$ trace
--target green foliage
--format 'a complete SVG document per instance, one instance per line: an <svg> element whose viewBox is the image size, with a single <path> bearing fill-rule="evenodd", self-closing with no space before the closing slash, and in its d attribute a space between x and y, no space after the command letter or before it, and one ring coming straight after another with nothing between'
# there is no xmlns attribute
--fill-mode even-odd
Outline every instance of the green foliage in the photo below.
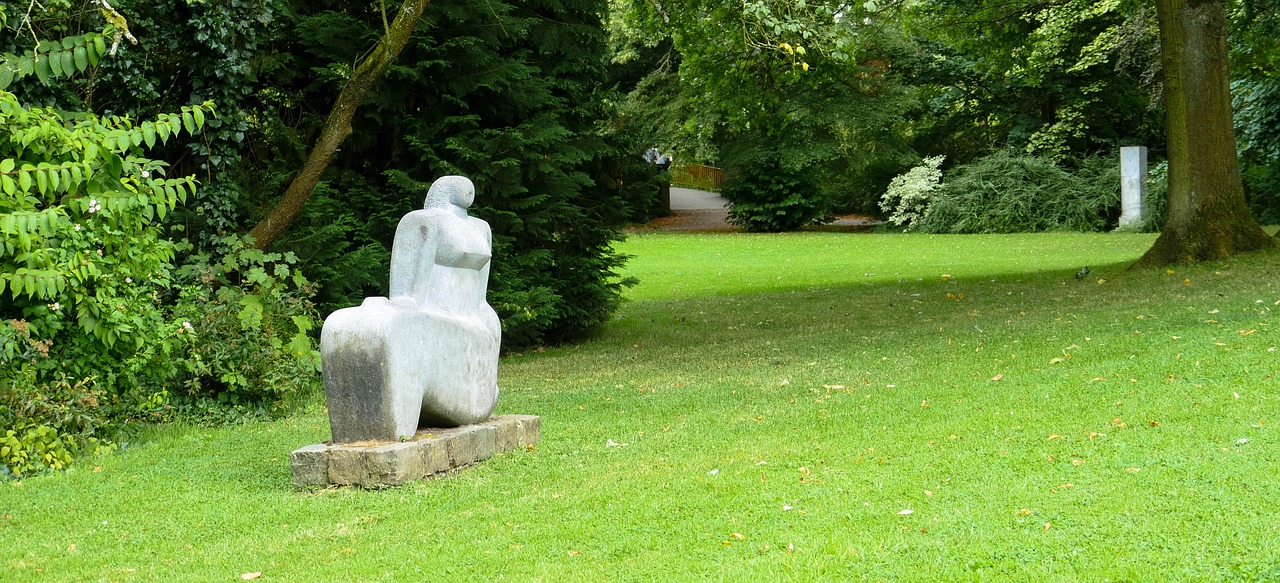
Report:
<svg viewBox="0 0 1280 583"><path fill-rule="evenodd" d="M1062 161L1106 151L1123 144L1162 144L1162 113L1152 104L1158 102L1158 37L1154 11L1129 0L1073 0L1049 3L997 0L947 0L906 5L899 20L918 45L918 52L895 61L905 79L919 91L919 109L908 114L914 143L921 152L942 153L954 162L965 163L1001 147Z"/></svg>
<svg viewBox="0 0 1280 583"><path fill-rule="evenodd" d="M1280 224L1280 77L1267 77L1255 76L1233 82L1233 104L1242 171L1247 200L1254 215L1263 224Z"/></svg>
<svg viewBox="0 0 1280 583"><path fill-rule="evenodd" d="M33 75L37 77L41 83L47 85L56 80L68 79L84 72L91 67L97 66L101 58L107 53L106 34L112 34L113 30L109 26L105 34L89 33L79 36L66 37L60 41L45 40L40 42L30 54L18 55L7 53L0 55L0 90L6 90L16 80Z"/></svg>
<svg viewBox="0 0 1280 583"><path fill-rule="evenodd" d="M1106 228L1117 214L1119 199L1118 165L1114 162L1096 162L1085 164L1075 173L1069 172L1048 159L1005 152L998 152L972 163L955 167L947 175L924 216L916 225L920 231L934 233L1015 233L1065 230L1074 231L1097 231Z"/></svg>
<svg viewBox="0 0 1280 583"><path fill-rule="evenodd" d="M429 4L417 32L361 110L356 127L324 177L326 186L314 194L299 225L280 245L311 261L333 256L331 249L318 254L302 241L324 239L334 248L366 249L368 264L354 266L351 277L328 266L306 267L325 291L326 308L358 303L363 295L385 295L386 254L400 216L422 206L427 186L443 174L462 174L472 179L478 191L472 213L491 223L494 245L489 300L503 319L506 349L580 338L607 320L619 301L623 282L612 274L624 258L612 251L616 225L647 213L657 190L652 171L639 156L643 149L624 128L607 123L613 115L604 81L608 57L600 19L605 3L593 0L480 4L450 0ZM382 31L382 16L359 3L316 12L300 10L288 41L306 49L294 52L295 67L273 71L272 83L292 101L270 115L281 114L255 153L265 168L296 167L296 156L309 144L323 119L311 112L327 110L335 88L344 81L341 68L359 58L364 46L347 39L375 39ZM258 204L273 205L276 194L266 184L248 183ZM316 76L297 76L298 69L324 72Z"/></svg>
<svg viewBox="0 0 1280 583"><path fill-rule="evenodd" d="M6 473L19 476L46 469L61 470L72 464L75 458L113 449L115 445L104 438L109 422L103 408L106 391L98 388L92 376L72 383L64 376L52 382L35 385L35 370L24 366L17 378L0 379L0 433L0 475ZM7 322L4 329L18 331L18 336L25 336L26 331L21 322Z"/></svg>
<svg viewBox="0 0 1280 583"><path fill-rule="evenodd" d="M202 253L178 271L181 292L171 314L182 323L177 331L183 347L179 371L174 380L173 406L189 419L200 420L257 411L276 417L317 393L319 388L320 356L310 335L319 330L320 320L311 299L316 290L297 268L298 258L292 253L269 253L246 247L239 238L229 237L221 242L231 252L215 262Z"/></svg>
<svg viewBox="0 0 1280 583"><path fill-rule="evenodd" d="M760 160L753 164L743 164L736 170L727 174L721 193L732 202L728 217L731 222L753 232L777 232L793 230L816 222L826 214L827 207L817 195L815 182L802 171L785 169L775 160Z"/></svg>
<svg viewBox="0 0 1280 583"><path fill-rule="evenodd" d="M938 190L942 174L940 166L945 157L935 156L923 159L921 164L893 179L881 200L880 206L882 210L891 213L886 221L899 226L906 225L906 231L925 216L932 201L934 192Z"/></svg>
<svg viewBox="0 0 1280 583"><path fill-rule="evenodd" d="M5 238L0 250L0 292L13 300L3 311L4 316L28 318L38 336L51 336L69 322L110 350L122 339L129 338L133 345L121 348L124 353L145 344L145 331L155 324L145 307L130 311L123 307L167 286L168 267L173 257L173 245L163 238L159 223L194 187L194 178L163 178L165 163L145 158L142 151L181 132L198 132L210 110L207 105L186 107L178 114L164 114L138 124L125 117L100 118L89 114L64 114L52 108L23 108L13 94L0 91L0 123L9 138L0 143L0 232Z"/></svg>
<svg viewBox="0 0 1280 583"><path fill-rule="evenodd" d="M764 1L739 4L683 0L656 5L636 1L614 19L625 23L615 27L615 41L640 58L636 30L646 31L652 38L667 39L680 55L655 61L655 70L629 93L625 109L655 144L675 153L678 162L705 162L724 168L731 177L763 176L782 168L787 176L803 177L804 188L783 195L743 192L745 207L734 213L752 228L775 229L767 223L800 225L833 209L865 211L873 208L884 184L915 156L906 146L903 115L913 98L891 72L893 58L911 48L896 29L871 20L875 8L871 3L850 5L821 2L804 3ZM757 220L744 217L773 216L776 210L760 206L770 200L786 209L778 219ZM794 194L805 201L788 200Z"/></svg>

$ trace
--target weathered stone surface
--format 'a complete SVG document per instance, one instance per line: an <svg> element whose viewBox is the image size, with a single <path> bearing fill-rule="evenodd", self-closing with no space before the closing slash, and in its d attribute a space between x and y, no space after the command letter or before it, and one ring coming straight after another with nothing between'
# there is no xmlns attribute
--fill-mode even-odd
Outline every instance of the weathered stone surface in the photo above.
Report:
<svg viewBox="0 0 1280 583"><path fill-rule="evenodd" d="M448 452L448 440L441 438L429 438L421 441L421 451L423 462L424 475L443 472L451 469Z"/></svg>
<svg viewBox="0 0 1280 583"><path fill-rule="evenodd" d="M485 460L498 453L519 449L537 442L540 436L540 417L528 415L507 415L489 419L484 423L453 428L420 430L411 440L402 442L370 442L366 444L316 444L295 450L290 456L295 488L335 485L372 488L396 486L434 474L441 473Z"/></svg>
<svg viewBox="0 0 1280 583"><path fill-rule="evenodd" d="M496 442L495 449L500 452L512 450L537 442L540 436L540 418L532 415L505 415L492 418L482 424L494 427L496 434Z"/></svg>
<svg viewBox="0 0 1280 583"><path fill-rule="evenodd" d="M328 483L336 485L367 485L372 482L367 478L364 463L364 451L359 448L353 448L331 447L329 451L328 476Z"/></svg>
<svg viewBox="0 0 1280 583"><path fill-rule="evenodd" d="M362 485L369 487L382 486L397 486L426 475L422 453L422 445L414 442L404 442L385 445L372 448L364 452L365 481Z"/></svg>
<svg viewBox="0 0 1280 583"><path fill-rule="evenodd" d="M328 447L323 444L317 444L304 447L292 452L290 457L292 469L294 487L300 487L329 483L328 474L328 466L329 460Z"/></svg>
<svg viewBox="0 0 1280 583"><path fill-rule="evenodd" d="M509 416L496 416L481 424L495 429L495 449L498 451L505 451L518 448L519 426L519 422Z"/></svg>
<svg viewBox="0 0 1280 583"><path fill-rule="evenodd" d="M507 417L515 418L519 425L517 446L522 446L536 444L540 439L540 417L533 415L511 415Z"/></svg>
<svg viewBox="0 0 1280 583"><path fill-rule="evenodd" d="M320 339L324 378L334 442L391 441L412 436L421 425L453 426L483 422L491 413L498 397L497 366L500 341L500 319L485 301L492 246L489 225L466 214L474 198L474 187L466 177L446 176L432 184L422 210L410 212L400 221L393 244L390 272L390 298L367 298L361 306L336 311L326 319Z"/></svg>
<svg viewBox="0 0 1280 583"><path fill-rule="evenodd" d="M496 432L492 426L484 425L470 425L448 430L452 434L447 438L449 460L452 467L459 467L487 459L493 456L496 446Z"/></svg>

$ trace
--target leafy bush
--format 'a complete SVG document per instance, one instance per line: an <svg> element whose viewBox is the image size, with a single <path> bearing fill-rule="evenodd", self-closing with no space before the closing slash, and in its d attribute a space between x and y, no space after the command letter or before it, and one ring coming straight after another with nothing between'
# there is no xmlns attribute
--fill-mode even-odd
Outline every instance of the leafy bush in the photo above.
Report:
<svg viewBox="0 0 1280 583"><path fill-rule="evenodd" d="M1167 198L1167 172L1168 168L1166 160L1154 165L1149 171L1148 182L1143 204L1143 217L1137 231L1144 232L1158 232L1163 228Z"/></svg>
<svg viewBox="0 0 1280 583"><path fill-rule="evenodd" d="M817 188L810 175L801 171L784 169L776 160L766 159L753 164L744 164L736 167L727 175L722 187L722 193L731 203L728 217L730 222L753 232L777 232L794 230L817 221L826 215L827 204L816 192Z"/></svg>
<svg viewBox="0 0 1280 583"><path fill-rule="evenodd" d="M1238 141L1240 145L1240 160L1246 196L1251 210L1262 224L1280 224L1280 78L1253 78L1233 82L1233 103Z"/></svg>
<svg viewBox="0 0 1280 583"><path fill-rule="evenodd" d="M1006 152L1000 152L951 170L917 228L922 231L936 233L1008 233L1062 230L1079 231L1098 231L1104 229L1118 217L1120 190L1116 162L1100 161L1083 162L1076 173L1068 172L1049 159Z"/></svg>
<svg viewBox="0 0 1280 583"><path fill-rule="evenodd" d="M922 163L905 173L894 178L882 198L880 204L880 209L891 213L887 221L899 226L906 225L908 230L926 214L934 194L938 190L942 173L940 168L945 156L926 157Z"/></svg>
<svg viewBox="0 0 1280 583"><path fill-rule="evenodd" d="M109 422L103 412L105 392L98 388L92 376L72 383L65 376L37 387L33 382L12 382L12 378L0 383L0 429L0 475L22 476L45 468L60 470L71 464L75 457L112 449L114 445L102 436ZM24 369L23 374L28 381L35 380L34 370ZM13 331L23 328L20 322L8 322L8 330Z"/></svg>
<svg viewBox="0 0 1280 583"><path fill-rule="evenodd" d="M308 397L316 395L320 387L320 357L309 334L318 328L319 318L311 299L316 290L295 267L297 259L292 253L268 253L248 247L237 237L226 237L220 242L232 252L213 263L206 254L195 256L196 262L179 269L178 278L184 282L172 318L181 322L178 332L183 348L175 381L181 390L171 397L175 408L188 419L198 421L233 419L247 415L278 416Z"/></svg>

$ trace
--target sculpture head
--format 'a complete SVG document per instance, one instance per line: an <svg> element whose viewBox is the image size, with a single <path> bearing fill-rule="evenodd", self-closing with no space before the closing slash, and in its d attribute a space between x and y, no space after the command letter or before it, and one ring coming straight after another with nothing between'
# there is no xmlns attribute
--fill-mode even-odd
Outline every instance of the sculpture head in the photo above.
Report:
<svg viewBox="0 0 1280 583"><path fill-rule="evenodd" d="M469 208L474 201L475 192L473 183L468 178L461 176L445 176L435 181L429 189L424 205L425 209L440 208L447 208L451 206L456 206L464 209Z"/></svg>

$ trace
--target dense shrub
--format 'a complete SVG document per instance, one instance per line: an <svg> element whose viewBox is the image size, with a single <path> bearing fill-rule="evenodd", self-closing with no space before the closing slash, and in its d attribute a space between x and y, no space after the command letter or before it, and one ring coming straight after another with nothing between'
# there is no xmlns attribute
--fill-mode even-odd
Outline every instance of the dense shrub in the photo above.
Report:
<svg viewBox="0 0 1280 583"><path fill-rule="evenodd" d="M825 216L828 206L819 194L811 173L785 169L773 158L766 158L755 163L739 165L726 175L721 192L731 203L728 217L730 222L753 232L777 232L793 230L813 223Z"/></svg>
<svg viewBox="0 0 1280 583"><path fill-rule="evenodd" d="M965 165L958 166L948 173L927 212L917 225L918 230L935 233L1008 233L1062 230L1079 231L1096 231L1106 229L1118 216L1120 188L1117 163L1104 161L1092 161L1082 164L1075 173L1069 172L1048 159L1006 152L999 152Z"/></svg>
<svg viewBox="0 0 1280 583"><path fill-rule="evenodd" d="M1280 224L1280 78L1268 78L1264 77L1240 80L1233 83L1233 102L1245 193L1250 209L1262 224Z"/></svg>
<svg viewBox="0 0 1280 583"><path fill-rule="evenodd" d="M320 359L310 334L319 328L320 320L311 299L316 291L296 267L297 258L291 253L268 253L248 247L232 236L222 242L232 252L211 263L207 255L196 255L197 261L178 270L178 280L184 284L171 314L179 322L183 350L177 361L182 365L171 383L172 402L178 413L193 421L217 421L255 415L275 417L319 392L320 386Z"/></svg>
<svg viewBox="0 0 1280 583"><path fill-rule="evenodd" d="M892 180L880 203L880 209L891 214L886 221L899 226L906 225L907 230L923 218L933 200L934 193L939 189L942 174L940 166L944 159L943 155L926 158L917 166Z"/></svg>

